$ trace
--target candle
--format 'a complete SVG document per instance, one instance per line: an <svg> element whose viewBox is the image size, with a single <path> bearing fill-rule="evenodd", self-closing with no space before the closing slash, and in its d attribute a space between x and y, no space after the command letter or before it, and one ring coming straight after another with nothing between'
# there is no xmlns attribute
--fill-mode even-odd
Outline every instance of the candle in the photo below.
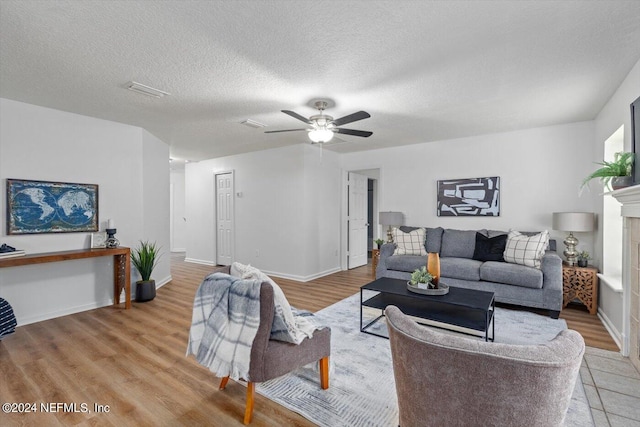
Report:
<svg viewBox="0 0 640 427"><path fill-rule="evenodd" d="M115 229L115 223L113 219L108 219L108 224L107 228L110 229Z"/></svg>

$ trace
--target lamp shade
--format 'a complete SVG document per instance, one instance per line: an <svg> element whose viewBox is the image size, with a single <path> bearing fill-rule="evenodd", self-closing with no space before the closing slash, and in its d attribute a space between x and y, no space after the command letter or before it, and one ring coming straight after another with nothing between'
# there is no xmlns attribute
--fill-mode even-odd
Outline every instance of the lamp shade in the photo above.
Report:
<svg viewBox="0 0 640 427"><path fill-rule="evenodd" d="M400 212L379 212L379 223L382 225L403 225L403 214Z"/></svg>
<svg viewBox="0 0 640 427"><path fill-rule="evenodd" d="M554 212L552 221L554 230L568 231L573 232L591 232L594 228L594 214L589 212Z"/></svg>

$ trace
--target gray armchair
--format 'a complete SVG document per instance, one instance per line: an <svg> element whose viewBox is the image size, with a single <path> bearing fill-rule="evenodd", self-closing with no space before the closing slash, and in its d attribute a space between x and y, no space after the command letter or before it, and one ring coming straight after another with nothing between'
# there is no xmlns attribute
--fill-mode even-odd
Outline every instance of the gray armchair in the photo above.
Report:
<svg viewBox="0 0 640 427"><path fill-rule="evenodd" d="M303 366L313 362L319 361L320 369L320 384L322 389L327 389L329 385L329 362L331 330L327 328L316 330L311 338L307 338L298 345L281 341L271 340L270 336L274 315L274 292L272 286L264 281L261 285L260 300L260 324L252 345L250 358L249 375L250 381L247 385L246 406L244 418L244 424L249 424L253 413L255 382L263 382L281 376ZM223 377L219 387L221 391L226 387L229 377Z"/></svg>
<svg viewBox="0 0 640 427"><path fill-rule="evenodd" d="M509 426L518 425L550 427L562 425L568 409L585 348L582 336L574 330L564 330L548 343L537 345L518 345L494 343L444 333L419 325L394 306L388 306L385 311L388 326L399 410L399 426Z"/></svg>

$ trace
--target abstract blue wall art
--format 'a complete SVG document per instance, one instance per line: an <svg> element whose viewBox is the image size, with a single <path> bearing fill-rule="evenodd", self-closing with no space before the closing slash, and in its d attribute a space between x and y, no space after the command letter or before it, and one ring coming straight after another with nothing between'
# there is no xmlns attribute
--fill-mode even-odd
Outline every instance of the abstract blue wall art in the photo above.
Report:
<svg viewBox="0 0 640 427"><path fill-rule="evenodd" d="M7 179L6 188L7 200L7 234L63 233L68 232L87 232L98 231L98 185Z"/></svg>
<svg viewBox="0 0 640 427"><path fill-rule="evenodd" d="M499 216L500 210L500 177L485 177L483 178L440 180L437 183L437 216Z"/></svg>

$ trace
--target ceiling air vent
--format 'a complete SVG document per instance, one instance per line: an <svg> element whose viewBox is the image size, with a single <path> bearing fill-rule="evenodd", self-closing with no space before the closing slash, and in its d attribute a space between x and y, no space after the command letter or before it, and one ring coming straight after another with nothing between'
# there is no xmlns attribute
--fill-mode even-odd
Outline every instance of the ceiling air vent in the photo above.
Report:
<svg viewBox="0 0 640 427"><path fill-rule="evenodd" d="M255 121L250 119L247 119L239 123L249 127L256 128L261 128L266 127L266 125Z"/></svg>
<svg viewBox="0 0 640 427"><path fill-rule="evenodd" d="M157 98L159 98L170 95L170 93L157 89L151 87L143 84L131 81L126 84L126 88L132 91L145 95Z"/></svg>

